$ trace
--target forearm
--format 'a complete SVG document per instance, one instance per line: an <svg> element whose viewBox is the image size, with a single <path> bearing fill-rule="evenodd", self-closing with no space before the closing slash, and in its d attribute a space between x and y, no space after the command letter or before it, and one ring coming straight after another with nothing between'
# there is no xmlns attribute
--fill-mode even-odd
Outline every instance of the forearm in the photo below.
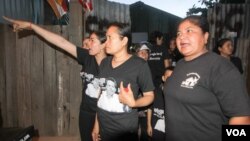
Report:
<svg viewBox="0 0 250 141"><path fill-rule="evenodd" d="M31 24L30 22L30 28L36 33L52 44L64 50L75 57L76 57L76 46L61 36L47 30L46 30L35 24Z"/></svg>
<svg viewBox="0 0 250 141"><path fill-rule="evenodd" d="M166 59L165 58L164 63L165 68L170 67L168 66L172 66L170 65L171 63L170 59Z"/></svg>
<svg viewBox="0 0 250 141"><path fill-rule="evenodd" d="M230 118L229 123L229 125L250 125L250 116L243 116L241 117L234 117Z"/></svg>
<svg viewBox="0 0 250 141"><path fill-rule="evenodd" d="M152 114L152 110L149 108L147 111L147 126L150 126L151 127Z"/></svg>
<svg viewBox="0 0 250 141"><path fill-rule="evenodd" d="M147 92L147 94L143 94L145 95L141 97L135 101L135 105L132 107L142 107L150 105L153 101L154 100L154 96L153 92Z"/></svg>

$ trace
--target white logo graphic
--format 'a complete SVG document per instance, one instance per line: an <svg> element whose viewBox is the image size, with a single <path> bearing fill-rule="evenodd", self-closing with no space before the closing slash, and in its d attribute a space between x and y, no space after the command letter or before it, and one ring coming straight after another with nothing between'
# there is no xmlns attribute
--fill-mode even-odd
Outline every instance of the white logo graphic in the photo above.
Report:
<svg viewBox="0 0 250 141"><path fill-rule="evenodd" d="M190 88L188 89L193 89L193 87L197 84L199 79L200 79L200 76L196 73L191 73L187 74L187 79L184 81L182 81L181 86L181 87Z"/></svg>

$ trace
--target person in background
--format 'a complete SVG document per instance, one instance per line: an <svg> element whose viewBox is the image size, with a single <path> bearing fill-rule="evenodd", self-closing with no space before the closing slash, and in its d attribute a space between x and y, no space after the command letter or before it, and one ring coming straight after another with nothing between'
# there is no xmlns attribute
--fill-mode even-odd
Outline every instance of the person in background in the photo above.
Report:
<svg viewBox="0 0 250 141"><path fill-rule="evenodd" d="M214 49L215 52L223 57L224 57L232 62L238 69L241 74L243 73L242 62L240 58L238 57L233 56L234 49L232 40L228 38L223 38L218 41L218 44Z"/></svg>
<svg viewBox="0 0 250 141"><path fill-rule="evenodd" d="M149 107L150 106L144 106L146 107L142 107L138 108L139 120L139 141L149 141L149 137L147 133L147 111ZM149 48L150 44L147 42L142 42L138 44L136 48L136 55L141 58L145 60L146 61L148 60L150 52L150 46ZM139 96L139 97L143 96L142 92Z"/></svg>
<svg viewBox="0 0 250 141"><path fill-rule="evenodd" d="M168 54L169 52L170 58L170 62L171 66L176 66L177 61L179 61L182 57L183 59L183 57L178 50L176 44L176 38L172 38L169 43Z"/></svg>
<svg viewBox="0 0 250 141"><path fill-rule="evenodd" d="M222 137L222 125L240 125L245 124L250 125L250 99L242 76L234 65L229 61L212 52L209 52L205 45L208 43L209 31L209 25L206 18L201 16L188 16L181 21L178 26L176 43L179 51L185 57L178 62L173 72L164 85L165 113L166 137L165 141L221 141Z"/></svg>
<svg viewBox="0 0 250 141"><path fill-rule="evenodd" d="M151 71L155 87L159 87L159 86L161 83L161 78L164 72L164 69L169 66L170 66L170 57L167 51L167 48L163 46L164 39L163 37L163 33L159 31L155 31L150 34L150 38L149 42L152 44L152 48L149 49L151 49L150 56L148 61Z"/></svg>
<svg viewBox="0 0 250 141"><path fill-rule="evenodd" d="M77 59L78 63L82 65L82 69L80 74L83 82L82 99L79 115L79 126L81 138L82 141L91 141L92 139L91 133L94 125L97 105L97 99L99 96L99 90L94 91L91 88L96 82L97 75L99 74L99 66L102 60L107 56L105 50L105 45L106 37L104 32L99 32L95 31L90 34L89 41L89 48L88 50L81 48L83 47L78 47L65 39L61 36L44 29L37 25L33 23L25 21L16 20L5 17L2 17L6 20L12 23L15 33L24 29L33 30L37 34L44 38L46 40L59 48L60 48L67 52L73 56ZM99 87L94 86L97 88Z"/></svg>
<svg viewBox="0 0 250 141"><path fill-rule="evenodd" d="M150 109L148 109L147 114L147 132L150 137L151 137L151 141L163 141L165 138L165 105L163 91L163 86L166 81L171 75L173 71L174 67L172 66L166 68L164 73L162 77L162 85L161 83L160 87L156 88L154 92L155 92L155 98L153 103Z"/></svg>
<svg viewBox="0 0 250 141"><path fill-rule="evenodd" d="M143 42L144 43L140 43L136 49L136 52L137 56L145 60L146 62L149 58L150 50L150 46L149 48L150 44L149 43Z"/></svg>
<svg viewBox="0 0 250 141"><path fill-rule="evenodd" d="M153 92L154 88L149 66L146 61L134 55L129 54L127 49L129 45L130 41L130 26L125 24L117 23L111 23L108 27L106 33L107 40L106 43L106 52L111 55L103 60L100 66L100 70L99 79L111 79L114 84L113 87L116 91L113 95L112 101L107 101L107 95L109 95L108 91L102 91L100 95L99 99L97 103L98 108L97 113L95 125L92 134L94 141L98 140L107 141L134 141L138 140L138 112L136 108L146 106L152 103L154 96ZM138 98L139 93L139 89L143 92L143 97ZM108 106L109 102L115 105L111 107ZM106 90L106 84L100 89Z"/></svg>

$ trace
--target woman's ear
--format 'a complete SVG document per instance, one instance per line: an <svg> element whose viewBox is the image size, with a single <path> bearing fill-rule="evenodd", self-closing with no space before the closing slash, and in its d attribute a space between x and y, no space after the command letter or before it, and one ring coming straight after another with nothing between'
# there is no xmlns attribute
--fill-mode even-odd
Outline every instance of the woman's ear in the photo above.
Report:
<svg viewBox="0 0 250 141"><path fill-rule="evenodd" d="M209 36L209 33L207 31L204 36L205 42L205 44L207 44Z"/></svg>
<svg viewBox="0 0 250 141"><path fill-rule="evenodd" d="M125 46L127 46L128 42L128 37L123 37L122 41L122 45Z"/></svg>
<svg viewBox="0 0 250 141"><path fill-rule="evenodd" d="M106 42L101 44L101 48L102 50L105 49L106 45Z"/></svg>
<svg viewBox="0 0 250 141"><path fill-rule="evenodd" d="M218 48L219 54L221 52L222 48L223 47L218 46Z"/></svg>

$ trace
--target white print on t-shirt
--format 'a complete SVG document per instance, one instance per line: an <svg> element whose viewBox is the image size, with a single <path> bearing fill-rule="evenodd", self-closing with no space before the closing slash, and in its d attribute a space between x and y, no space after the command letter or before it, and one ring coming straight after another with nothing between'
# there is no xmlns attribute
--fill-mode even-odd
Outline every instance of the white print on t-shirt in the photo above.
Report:
<svg viewBox="0 0 250 141"><path fill-rule="evenodd" d="M86 94L87 95L93 98L98 98L100 93L100 89L101 90L99 86L99 83L97 78L93 78L90 83L87 84L87 87L85 92Z"/></svg>
<svg viewBox="0 0 250 141"><path fill-rule="evenodd" d="M83 82L87 84L86 87L87 85L86 91L85 89L85 94L90 97L92 98L96 98L96 100L99 96L101 89L99 85L99 79L94 77L94 75L93 74L89 74L85 72L81 72L80 74L83 79Z"/></svg>
<svg viewBox="0 0 250 141"><path fill-rule="evenodd" d="M160 53L151 53L149 59L150 60L161 60L161 57L163 53L162 52Z"/></svg>
<svg viewBox="0 0 250 141"><path fill-rule="evenodd" d="M196 73L189 73L188 72L187 77L185 81L182 81L181 86L181 87L190 88L188 89L193 89L193 88L198 82L200 78L200 76Z"/></svg>
<svg viewBox="0 0 250 141"><path fill-rule="evenodd" d="M150 56L162 56L162 52L157 52L155 53L151 53Z"/></svg>
<svg viewBox="0 0 250 141"><path fill-rule="evenodd" d="M114 79L108 78L110 79L104 79L106 80L104 85L101 86L101 90L102 89L100 97L98 101L97 106L102 109L111 112L118 112L116 113L128 112L132 109L127 105L120 103L119 98L119 88L116 86L118 86Z"/></svg>
<svg viewBox="0 0 250 141"><path fill-rule="evenodd" d="M154 113L153 111L154 116L158 117L159 118L156 123L154 127L154 129L165 133L165 125L164 110L163 109L155 108L154 109Z"/></svg>

